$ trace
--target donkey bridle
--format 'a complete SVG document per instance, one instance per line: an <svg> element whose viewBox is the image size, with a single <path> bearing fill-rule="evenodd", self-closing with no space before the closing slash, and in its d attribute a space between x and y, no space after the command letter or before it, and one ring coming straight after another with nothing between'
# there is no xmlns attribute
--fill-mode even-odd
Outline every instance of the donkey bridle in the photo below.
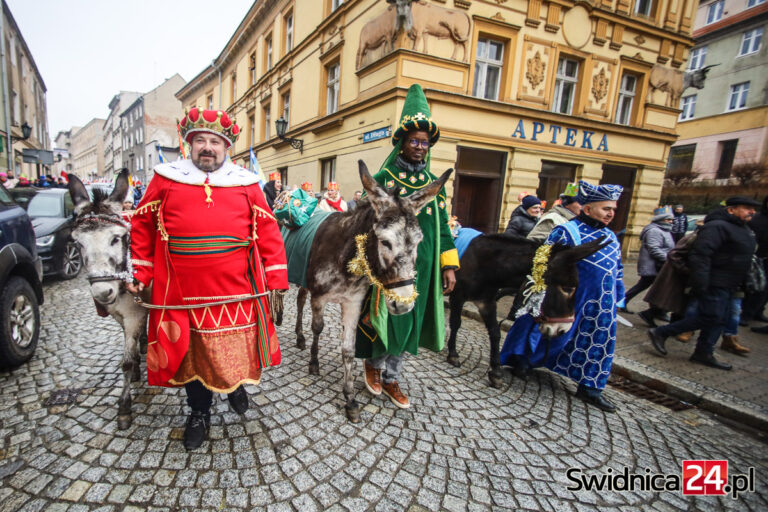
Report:
<svg viewBox="0 0 768 512"><path fill-rule="evenodd" d="M89 213L78 218L75 223L74 230L86 223L104 223L117 225L127 229L126 237L126 249L123 263L119 266L126 269L120 272L101 274L88 274L87 278L90 284L97 282L123 281L125 283L133 283L134 279L130 251L130 246L131 242L130 233L131 227L129 223L121 219L119 215L113 215Z"/></svg>
<svg viewBox="0 0 768 512"><path fill-rule="evenodd" d="M384 289L392 289L413 284L414 284L416 278L408 278L410 279L405 279L388 283L384 283Z"/></svg>

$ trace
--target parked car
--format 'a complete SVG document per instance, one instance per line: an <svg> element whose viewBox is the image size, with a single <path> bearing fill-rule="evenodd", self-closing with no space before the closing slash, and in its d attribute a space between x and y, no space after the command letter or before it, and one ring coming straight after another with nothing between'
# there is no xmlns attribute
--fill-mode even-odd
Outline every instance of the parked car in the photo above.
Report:
<svg viewBox="0 0 768 512"><path fill-rule="evenodd" d="M72 279L79 274L83 266L82 257L78 246L71 236L72 229L74 222L74 204L67 189L56 188L40 190L29 202L27 212L32 221L35 232L37 249L42 261L44 275L58 275L64 279Z"/></svg>
<svg viewBox="0 0 768 512"><path fill-rule="evenodd" d="M28 206L30 200L42 189L35 187L16 187L14 188L8 189L7 188L8 192L17 204L26 210Z"/></svg>
<svg viewBox="0 0 768 512"><path fill-rule="evenodd" d="M37 346L40 328L40 319L39 306L44 300L42 284L42 264L37 252L33 227L26 212L15 203L4 187L0 185L0 367L16 367L31 358Z"/></svg>

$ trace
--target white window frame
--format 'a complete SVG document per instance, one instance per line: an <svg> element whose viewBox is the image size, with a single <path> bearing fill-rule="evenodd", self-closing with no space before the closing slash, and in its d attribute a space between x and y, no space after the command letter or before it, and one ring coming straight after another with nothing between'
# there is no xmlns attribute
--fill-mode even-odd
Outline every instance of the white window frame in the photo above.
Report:
<svg viewBox="0 0 768 512"><path fill-rule="evenodd" d="M331 64L326 67L327 81L326 86L327 90L326 103L326 115L330 115L338 111L339 105L340 73L340 62L337 61Z"/></svg>
<svg viewBox="0 0 768 512"><path fill-rule="evenodd" d="M479 53L481 46L480 42L484 43L485 55L476 55L475 72L475 76L472 95L475 97L497 101L499 97L501 78L503 70L504 48L504 42L497 40L486 38L478 38L477 50ZM485 93L487 89L488 71L491 68L498 68L499 71L498 78L494 86L493 97L486 97ZM497 45L501 47L501 58L497 60L488 57L489 52L492 45Z"/></svg>
<svg viewBox="0 0 768 512"><path fill-rule="evenodd" d="M282 103L282 116L287 123L286 127L288 128L290 125L290 92L287 92L282 95L281 99Z"/></svg>
<svg viewBox="0 0 768 512"><path fill-rule="evenodd" d="M256 114L249 116L250 128L249 147L256 143Z"/></svg>
<svg viewBox="0 0 768 512"><path fill-rule="evenodd" d="M272 63L273 51L273 39L271 35L267 41L266 58L266 67L267 71L271 70L273 62Z"/></svg>
<svg viewBox="0 0 768 512"><path fill-rule="evenodd" d="M689 64L688 69L693 71L702 68L704 65L708 51L708 46L703 46L692 49L689 56Z"/></svg>
<svg viewBox="0 0 768 512"><path fill-rule="evenodd" d="M632 115L634 100L637 88L639 77L632 73L625 72L622 77L620 84L616 113L615 123L623 125L629 125L632 120ZM622 113L624 113L624 117L622 120ZM628 87L630 81L632 85Z"/></svg>
<svg viewBox="0 0 768 512"><path fill-rule="evenodd" d="M289 53L293 48L293 25L294 17L292 11L285 19L285 54Z"/></svg>
<svg viewBox="0 0 768 512"><path fill-rule="evenodd" d="M697 97L696 93L683 97L681 100L681 112L679 118L680 121L688 120L693 118L695 114L695 109Z"/></svg>
<svg viewBox="0 0 768 512"><path fill-rule="evenodd" d="M344 2L344 0L332 0L331 5L331 12L333 12L339 8Z"/></svg>
<svg viewBox="0 0 768 512"><path fill-rule="evenodd" d="M740 44L738 56L744 56L756 53L760 49L764 32L764 27L758 27L744 32L742 38L741 44ZM745 45L749 46L748 47L745 52Z"/></svg>
<svg viewBox="0 0 768 512"><path fill-rule="evenodd" d="M264 140L269 140L271 135L270 125L271 121L271 106L267 106L263 108L264 116Z"/></svg>
<svg viewBox="0 0 768 512"><path fill-rule="evenodd" d="M578 77L580 62L567 56L561 56L558 62L553 100L553 112L569 115L573 113L574 102L578 86ZM564 86L567 83L573 84L569 100L569 107L567 112L562 112L559 108L562 102ZM575 76L569 76L564 73L568 61L575 62L576 66Z"/></svg>
<svg viewBox="0 0 768 512"><path fill-rule="evenodd" d="M747 8L750 8L761 4L765 2L767 0L748 0L747 4Z"/></svg>
<svg viewBox="0 0 768 512"><path fill-rule="evenodd" d="M725 0L717 0L711 3L708 7L706 23L705 24L709 24L714 23L722 19L723 14L724 10L724 4Z"/></svg>
<svg viewBox="0 0 768 512"><path fill-rule="evenodd" d="M635 0L635 6L634 13L640 15L650 17L653 7L653 0ZM642 7L645 7L645 9L641 10Z"/></svg>
<svg viewBox="0 0 768 512"><path fill-rule="evenodd" d="M251 66L250 70L251 74L251 84L249 85L253 85L256 83L257 79L257 72L256 67L257 63L256 52L255 50L250 56Z"/></svg>
<svg viewBox="0 0 768 512"><path fill-rule="evenodd" d="M726 111L728 112L740 110L747 108L747 102L750 85L749 81L731 85L726 107ZM735 98L736 102L736 106L732 106Z"/></svg>

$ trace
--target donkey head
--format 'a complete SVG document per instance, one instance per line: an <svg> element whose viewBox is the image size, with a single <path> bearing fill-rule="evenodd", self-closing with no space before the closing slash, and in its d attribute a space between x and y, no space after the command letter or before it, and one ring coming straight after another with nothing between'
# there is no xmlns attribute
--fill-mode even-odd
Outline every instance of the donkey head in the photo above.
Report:
<svg viewBox="0 0 768 512"><path fill-rule="evenodd" d="M76 218L72 236L79 245L88 274L92 296L99 304L106 305L114 303L120 292L121 278L118 274L126 272L128 263L130 238L128 224L121 219L121 205L127 194L129 187L127 169L123 169L118 176L113 191L109 195L98 189L93 189L93 201L82 182L74 174L69 177L69 192L75 205Z"/></svg>
<svg viewBox="0 0 768 512"><path fill-rule="evenodd" d="M447 170L440 178L429 185L407 197L400 196L398 188L389 193L372 178L364 162L359 160L359 171L361 180L374 212L375 217L366 248L366 252L372 273L383 283L386 289L401 297L411 297L415 291L415 283L417 248L423 237L417 216L422 207L435 198L450 176L452 169ZM413 309L413 302L406 303L396 300L386 300L389 313L395 315L406 313Z"/></svg>
<svg viewBox="0 0 768 512"><path fill-rule="evenodd" d="M575 298L578 285L578 274L577 263L581 260L590 256L610 243L609 240L600 239L573 247L567 247L561 244L554 245L550 254L547 270L543 276L547 287L541 308L541 314L539 318L539 329L544 336L551 337L567 332L571 327L574 320Z"/></svg>

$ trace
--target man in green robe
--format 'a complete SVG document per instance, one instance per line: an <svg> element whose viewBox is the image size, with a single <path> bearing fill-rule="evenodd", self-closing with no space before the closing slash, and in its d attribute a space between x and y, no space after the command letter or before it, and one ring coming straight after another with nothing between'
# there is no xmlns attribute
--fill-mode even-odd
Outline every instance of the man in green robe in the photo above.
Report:
<svg viewBox="0 0 768 512"><path fill-rule="evenodd" d="M408 313L395 316L389 314L383 300L375 300L379 290L373 289L366 299L358 326L356 341L356 357L364 359L366 388L374 395L386 394L398 408L408 408L411 404L397 383L402 371L404 352L416 355L420 346L439 352L444 347L445 321L442 295L451 293L455 284L454 270L459 269L459 260L449 228L446 207L446 194L443 188L435 199L422 208L417 217L423 234L417 253L415 286L418 293L414 308ZM431 183L436 178L430 171L430 149L437 141L440 135L438 125L433 121L425 95L418 84L414 84L408 91L399 123L392 140L394 148L374 179L388 190L399 187L401 196L407 196Z"/></svg>

